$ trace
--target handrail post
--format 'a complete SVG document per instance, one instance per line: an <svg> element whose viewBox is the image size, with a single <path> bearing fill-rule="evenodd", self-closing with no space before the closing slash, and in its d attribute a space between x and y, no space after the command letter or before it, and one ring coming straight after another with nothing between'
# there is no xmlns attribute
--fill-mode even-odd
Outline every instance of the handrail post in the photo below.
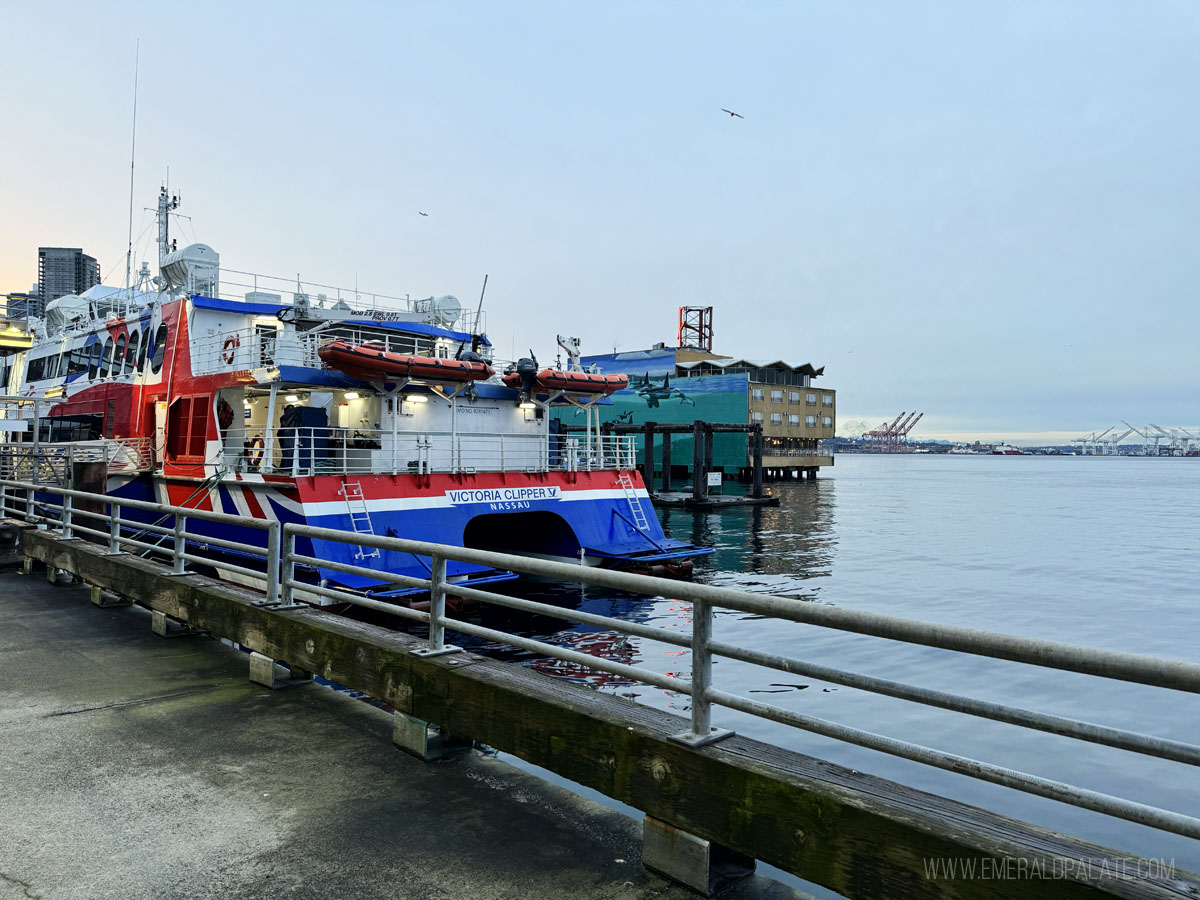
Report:
<svg viewBox="0 0 1200 900"><path fill-rule="evenodd" d="M120 505L110 500L109 507L109 547L107 555L121 555L120 544L121 510Z"/></svg>
<svg viewBox="0 0 1200 900"><path fill-rule="evenodd" d="M73 498L69 495L63 494L62 515L63 538L68 539L73 539L72 523Z"/></svg>
<svg viewBox="0 0 1200 900"><path fill-rule="evenodd" d="M459 652L462 648L444 643L445 589L447 561L444 556L435 555L431 559L429 628L428 647L413 652L417 655L427 657Z"/></svg>
<svg viewBox="0 0 1200 900"><path fill-rule="evenodd" d="M713 627L713 608L710 601L696 598L692 603L692 672L691 676L692 698L691 723L690 731L670 736L673 740L695 747L705 745L732 735L733 731L711 727L711 702L707 694L712 685L712 656L711 647Z"/></svg>
<svg viewBox="0 0 1200 900"><path fill-rule="evenodd" d="M281 599L283 608L292 608L299 605L295 603L294 594L296 535L285 524L282 534L283 541L282 548Z"/></svg>
<svg viewBox="0 0 1200 900"><path fill-rule="evenodd" d="M176 514L174 528L173 566L171 574L176 576L190 574L186 572L184 555L185 551L186 517L180 514Z"/></svg>
<svg viewBox="0 0 1200 900"><path fill-rule="evenodd" d="M281 539L281 523L277 520L269 523L268 532L267 557L267 572L266 593L268 603L273 605L279 603L280 593Z"/></svg>
<svg viewBox="0 0 1200 900"><path fill-rule="evenodd" d="M32 523L36 517L34 513L34 489L31 487L25 490L26 499L25 522Z"/></svg>

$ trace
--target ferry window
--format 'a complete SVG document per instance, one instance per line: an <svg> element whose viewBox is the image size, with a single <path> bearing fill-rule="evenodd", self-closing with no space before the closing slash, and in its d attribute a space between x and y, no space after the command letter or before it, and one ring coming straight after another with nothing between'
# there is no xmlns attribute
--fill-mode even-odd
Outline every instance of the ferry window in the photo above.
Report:
<svg viewBox="0 0 1200 900"><path fill-rule="evenodd" d="M40 420L39 433L39 440L54 443L97 439L101 436L103 416L99 414L82 414L49 417Z"/></svg>
<svg viewBox="0 0 1200 900"><path fill-rule="evenodd" d="M77 347L69 352L67 359L67 365L65 373L68 376L81 373L86 372L88 367L88 350L84 347Z"/></svg>
<svg viewBox="0 0 1200 900"><path fill-rule="evenodd" d="M129 333L129 342L125 358L127 367L135 373L138 369L138 362L140 339L140 331L134 330Z"/></svg>
<svg viewBox="0 0 1200 900"><path fill-rule="evenodd" d="M168 335L168 328L166 324L161 324L157 331L151 356L151 370L153 374L159 374L163 363Z"/></svg>
<svg viewBox="0 0 1200 900"><path fill-rule="evenodd" d="M101 345L98 341L91 346L88 364L88 375L89 379L95 379L98 374L101 350Z"/></svg>
<svg viewBox="0 0 1200 900"><path fill-rule="evenodd" d="M45 370L45 357L39 357L30 360L28 365L27 378L26 380L30 382L41 380Z"/></svg>
<svg viewBox="0 0 1200 900"><path fill-rule="evenodd" d="M174 457L191 457L203 459L206 439L209 399L206 395L181 398L172 403L168 413L167 441L166 446L168 454Z"/></svg>
<svg viewBox="0 0 1200 900"><path fill-rule="evenodd" d="M140 343L138 348L137 365L137 369L142 370L149 347L149 329L142 329Z"/></svg>
<svg viewBox="0 0 1200 900"><path fill-rule="evenodd" d="M103 377L110 374L114 345L114 340L110 337L104 342L103 349L102 360L100 368L100 375Z"/></svg>
<svg viewBox="0 0 1200 900"><path fill-rule="evenodd" d="M124 333L118 337L115 347L114 366L113 365L114 374L123 373L125 361L125 353L127 337Z"/></svg>
<svg viewBox="0 0 1200 900"><path fill-rule="evenodd" d="M46 365L43 377L47 379L59 377L59 367L60 357L57 353L46 358Z"/></svg>

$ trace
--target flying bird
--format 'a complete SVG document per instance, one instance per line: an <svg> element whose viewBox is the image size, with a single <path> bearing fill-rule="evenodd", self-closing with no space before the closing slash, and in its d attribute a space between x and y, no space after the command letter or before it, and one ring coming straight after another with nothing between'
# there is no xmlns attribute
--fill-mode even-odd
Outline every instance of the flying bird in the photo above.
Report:
<svg viewBox="0 0 1200 900"><path fill-rule="evenodd" d="M428 217L429 214L423 211L418 211L420 216L423 216Z"/></svg>
<svg viewBox="0 0 1200 900"><path fill-rule="evenodd" d="M743 118L745 117L740 114L728 109L722 108L721 111L726 113L732 117Z"/></svg>

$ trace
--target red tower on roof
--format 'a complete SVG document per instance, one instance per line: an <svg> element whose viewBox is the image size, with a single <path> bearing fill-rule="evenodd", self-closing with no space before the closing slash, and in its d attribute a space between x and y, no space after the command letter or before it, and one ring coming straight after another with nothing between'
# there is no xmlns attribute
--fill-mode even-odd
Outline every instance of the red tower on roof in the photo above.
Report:
<svg viewBox="0 0 1200 900"><path fill-rule="evenodd" d="M713 338L712 320L713 316L713 307L679 307L679 322L677 340L677 347L712 352Z"/></svg>

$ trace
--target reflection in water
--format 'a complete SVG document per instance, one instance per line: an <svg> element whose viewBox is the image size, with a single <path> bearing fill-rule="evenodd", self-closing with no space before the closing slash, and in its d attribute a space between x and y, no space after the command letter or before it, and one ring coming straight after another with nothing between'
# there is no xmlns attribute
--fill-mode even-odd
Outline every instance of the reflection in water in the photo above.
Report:
<svg viewBox="0 0 1200 900"><path fill-rule="evenodd" d="M836 545L834 530L834 499L836 487L832 480L775 486L776 492L786 495L780 508L738 507L718 512L670 510L660 512L666 534L716 549L716 553L698 559L694 579L699 582L810 600L819 600L819 579L831 575ZM482 624L570 649L685 679L690 677L690 650L661 642L621 635L569 619L571 609L653 625L691 635L691 604L658 597L646 597L575 584L516 582L498 588L506 593L563 608L566 620L488 606L481 610ZM642 686L626 678L500 644L466 639L466 646L499 658L531 666L539 671L636 698L651 690L663 695L668 709L690 709L690 698ZM752 621L760 617L720 610L717 617Z"/></svg>

